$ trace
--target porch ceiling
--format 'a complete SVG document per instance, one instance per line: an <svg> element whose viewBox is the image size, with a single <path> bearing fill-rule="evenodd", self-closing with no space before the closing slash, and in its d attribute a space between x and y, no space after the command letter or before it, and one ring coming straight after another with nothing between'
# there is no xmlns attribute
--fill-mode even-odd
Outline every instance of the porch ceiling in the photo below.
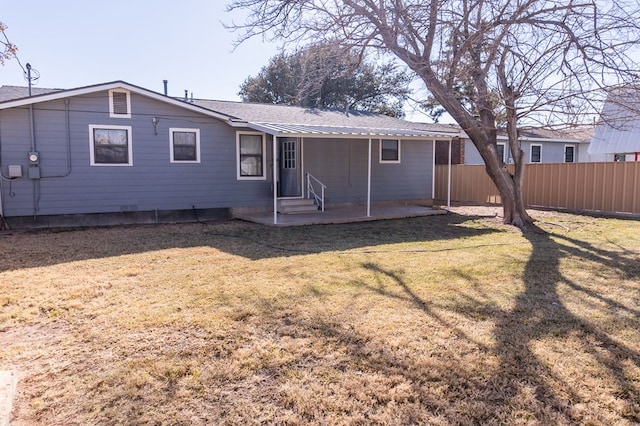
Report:
<svg viewBox="0 0 640 426"><path fill-rule="evenodd" d="M279 123L249 123L249 127L272 135L278 137L321 137L344 138L369 138L390 137L406 139L449 139L458 136L458 133L437 132L411 129L370 128L360 127L325 126L321 125L303 125Z"/></svg>

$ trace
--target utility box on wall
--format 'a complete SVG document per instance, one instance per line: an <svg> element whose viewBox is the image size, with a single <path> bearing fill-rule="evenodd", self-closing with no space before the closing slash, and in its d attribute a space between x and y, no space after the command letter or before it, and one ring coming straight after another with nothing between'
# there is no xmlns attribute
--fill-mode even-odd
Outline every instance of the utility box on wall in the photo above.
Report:
<svg viewBox="0 0 640 426"><path fill-rule="evenodd" d="M11 179L17 178L21 178L22 176L22 166L20 165L9 165L8 168L8 177Z"/></svg>
<svg viewBox="0 0 640 426"><path fill-rule="evenodd" d="M28 172L28 177L31 179L39 179L41 178L40 174L40 170L39 167L35 166L30 166Z"/></svg>
<svg viewBox="0 0 640 426"><path fill-rule="evenodd" d="M40 171L39 167L40 161L40 156L38 152L34 151L29 152L28 158L29 162L29 166L28 175L30 179L40 179Z"/></svg>

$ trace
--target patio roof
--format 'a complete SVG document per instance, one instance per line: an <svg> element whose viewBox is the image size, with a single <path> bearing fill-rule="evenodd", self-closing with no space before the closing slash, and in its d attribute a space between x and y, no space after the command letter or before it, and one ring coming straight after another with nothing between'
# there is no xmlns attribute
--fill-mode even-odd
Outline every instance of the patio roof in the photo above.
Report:
<svg viewBox="0 0 640 426"><path fill-rule="evenodd" d="M276 136L293 137L369 138L388 137L410 139L448 139L458 137L461 132L458 126L445 125L434 123L416 123L397 118L371 112L340 109L325 109L285 105L263 104L212 100L196 99L192 103L203 107L235 118L233 125L238 126L245 125L250 128Z"/></svg>
<svg viewBox="0 0 640 426"><path fill-rule="evenodd" d="M408 139L449 139L457 136L459 133L448 133L440 131L429 131L404 128L382 128L330 126L298 124L276 123L249 123L249 127L272 135L278 137L319 137L330 136L334 138L373 137L390 137Z"/></svg>

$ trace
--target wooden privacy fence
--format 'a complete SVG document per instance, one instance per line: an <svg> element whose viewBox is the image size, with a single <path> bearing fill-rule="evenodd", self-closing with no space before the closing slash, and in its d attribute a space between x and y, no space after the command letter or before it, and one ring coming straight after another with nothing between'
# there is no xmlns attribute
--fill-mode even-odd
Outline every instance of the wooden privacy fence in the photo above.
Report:
<svg viewBox="0 0 640 426"><path fill-rule="evenodd" d="M602 162L598 163L558 163L526 164L523 189L524 202L530 207L556 208L580 211L594 211L633 214L640 214L640 162ZM486 173L484 165L452 165L451 170L451 201L463 203L502 203L499 194L495 186ZM448 165L437 165L435 172L435 190L434 199L447 202Z"/></svg>

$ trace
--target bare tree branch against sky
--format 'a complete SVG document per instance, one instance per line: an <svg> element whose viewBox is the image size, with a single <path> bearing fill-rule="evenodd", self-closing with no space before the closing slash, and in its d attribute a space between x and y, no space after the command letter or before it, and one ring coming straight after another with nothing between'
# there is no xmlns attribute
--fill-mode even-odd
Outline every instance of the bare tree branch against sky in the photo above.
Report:
<svg viewBox="0 0 640 426"><path fill-rule="evenodd" d="M7 28L1 21L0 24L0 48L3 50L0 50L0 65L4 65L5 61L10 59L15 56L16 52L17 52L17 48L15 44L11 43L5 32Z"/></svg>
<svg viewBox="0 0 640 426"><path fill-rule="evenodd" d="M524 228L532 221L524 207L521 190L525 157L518 143L518 129L524 125L574 123L584 120L583 112L594 113L604 99L606 87L636 84L640 77L637 55L640 38L640 5L634 0L575 0L563 1L541 0L347 0L340 1L305 0L238 0L229 4L229 10L248 10L248 19L235 28L241 31L240 42L258 36L281 40L304 41L337 38L346 46L392 53L415 73L436 100L462 127L478 149L486 165L487 172L499 190L503 204L505 222ZM511 175L498 155L496 122L500 117L506 120L516 171Z"/></svg>

